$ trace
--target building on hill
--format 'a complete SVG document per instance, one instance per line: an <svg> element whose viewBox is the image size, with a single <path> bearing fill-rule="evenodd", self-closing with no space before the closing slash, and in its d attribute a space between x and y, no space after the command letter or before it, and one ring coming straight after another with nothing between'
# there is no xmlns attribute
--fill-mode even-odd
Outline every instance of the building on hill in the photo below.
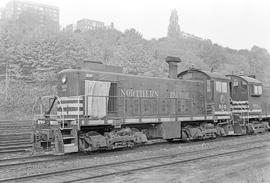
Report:
<svg viewBox="0 0 270 183"><path fill-rule="evenodd" d="M77 27L73 24L68 24L70 25L66 25L65 30L67 32L74 32L76 28Z"/></svg>
<svg viewBox="0 0 270 183"><path fill-rule="evenodd" d="M182 32L183 39L184 38L186 38L193 39L201 41L204 40L204 39L194 35L188 33Z"/></svg>
<svg viewBox="0 0 270 183"><path fill-rule="evenodd" d="M77 28L76 29L82 32L87 32L85 31L101 28L105 28L104 22L96 21L97 20L86 19L82 19L77 21L77 26L76 24Z"/></svg>
<svg viewBox="0 0 270 183"><path fill-rule="evenodd" d="M44 4L34 2L25 0L10 0L6 5L1 11L1 19L4 20L8 20L15 21L21 23L28 23L35 26L36 27L40 27L48 30L57 31L59 30L59 8L55 6Z"/></svg>
<svg viewBox="0 0 270 183"><path fill-rule="evenodd" d="M82 20L78 20L77 23L71 24L66 25L64 29L62 29L66 32L72 32L76 31L85 32L89 30L100 29L100 28L105 29L116 29L114 28L114 24L112 21L110 25L105 25L104 22L97 21L88 19L80 19Z"/></svg>

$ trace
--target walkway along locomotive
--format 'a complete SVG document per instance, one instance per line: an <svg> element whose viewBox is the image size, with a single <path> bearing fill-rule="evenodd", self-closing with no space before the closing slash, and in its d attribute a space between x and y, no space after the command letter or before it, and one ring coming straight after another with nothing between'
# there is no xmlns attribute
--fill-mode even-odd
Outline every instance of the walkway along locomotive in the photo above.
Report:
<svg viewBox="0 0 270 183"><path fill-rule="evenodd" d="M34 126L34 150L38 152L43 151L50 151L56 153L67 153L81 151L93 151L103 149L113 149L133 146L137 144L146 143L149 139L161 138L171 141L175 139L189 140L213 138L217 136L236 135L263 132L269 129L267 120L269 116L268 104L264 98L261 82L253 78L233 75L225 76L219 73L190 69L177 74L177 65L181 60L176 57L167 57L166 61L169 65L169 78L160 78L123 74L120 67L104 65L100 63L89 62L84 64L81 68L63 70L58 75L57 96L51 97L49 110L43 115L37 116ZM52 115L55 108L56 114Z"/></svg>

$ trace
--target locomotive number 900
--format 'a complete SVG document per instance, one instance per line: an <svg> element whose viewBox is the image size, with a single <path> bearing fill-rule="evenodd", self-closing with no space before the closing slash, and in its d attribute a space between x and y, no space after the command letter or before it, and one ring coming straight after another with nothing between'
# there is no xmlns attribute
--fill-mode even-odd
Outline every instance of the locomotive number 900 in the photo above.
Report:
<svg viewBox="0 0 270 183"><path fill-rule="evenodd" d="M221 110L225 111L227 108L226 104L219 104L218 108Z"/></svg>

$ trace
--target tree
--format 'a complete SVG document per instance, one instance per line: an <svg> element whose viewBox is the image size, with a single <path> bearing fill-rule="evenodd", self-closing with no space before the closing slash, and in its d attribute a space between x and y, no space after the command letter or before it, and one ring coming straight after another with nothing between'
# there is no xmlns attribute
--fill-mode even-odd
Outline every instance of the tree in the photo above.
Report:
<svg viewBox="0 0 270 183"><path fill-rule="evenodd" d="M170 21L170 25L168 29L168 38L164 38L148 40L144 39L141 33L134 29L130 29L122 32L116 29L102 29L90 30L87 32L58 32L52 33L40 30L36 18L29 19L26 17L33 17L34 12L31 11L26 14L22 14L20 18L21 24L12 21L3 23L0 30L0 118L5 118L6 115L13 116L19 116L23 114L28 116L32 114L32 107L36 97L46 95L53 95L55 92L54 86L57 82L56 73L66 68L76 68L84 61L99 61L109 65L117 65L122 67L126 73L136 73L140 75L162 77L167 77L168 73L168 64L164 61L167 56L176 56L180 57L182 61L178 66L178 71L186 70L193 65L196 68L206 70L212 70L225 74L233 73L257 74L258 79L262 79L270 85L270 73L266 71L270 70L270 56L266 49L255 46L250 50L236 50L213 44L211 40L199 40L190 38L178 39L181 35L177 14L176 10L173 10ZM7 77L10 84L6 85L5 73L9 73ZM8 86L7 95L4 95L5 86ZM22 29L27 30L23 33Z"/></svg>
<svg viewBox="0 0 270 183"><path fill-rule="evenodd" d="M248 74L256 75L257 79L266 82L266 80L269 80L267 75L266 75L268 72L270 60L270 56L267 51L266 49L258 47L259 46L253 46L250 51L249 53L248 60L250 68L250 73Z"/></svg>
<svg viewBox="0 0 270 183"><path fill-rule="evenodd" d="M176 9L175 9L173 10L172 10L169 23L167 36L171 38L172 38L176 39L180 37L181 35L180 27L178 21L178 14Z"/></svg>

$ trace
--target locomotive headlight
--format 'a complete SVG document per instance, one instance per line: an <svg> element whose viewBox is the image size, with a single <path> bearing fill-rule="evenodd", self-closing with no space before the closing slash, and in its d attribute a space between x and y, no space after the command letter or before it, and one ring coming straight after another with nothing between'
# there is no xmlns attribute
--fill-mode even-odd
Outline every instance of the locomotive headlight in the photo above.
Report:
<svg viewBox="0 0 270 183"><path fill-rule="evenodd" d="M62 84L65 84L67 81L67 77L65 76L63 76L61 80Z"/></svg>

